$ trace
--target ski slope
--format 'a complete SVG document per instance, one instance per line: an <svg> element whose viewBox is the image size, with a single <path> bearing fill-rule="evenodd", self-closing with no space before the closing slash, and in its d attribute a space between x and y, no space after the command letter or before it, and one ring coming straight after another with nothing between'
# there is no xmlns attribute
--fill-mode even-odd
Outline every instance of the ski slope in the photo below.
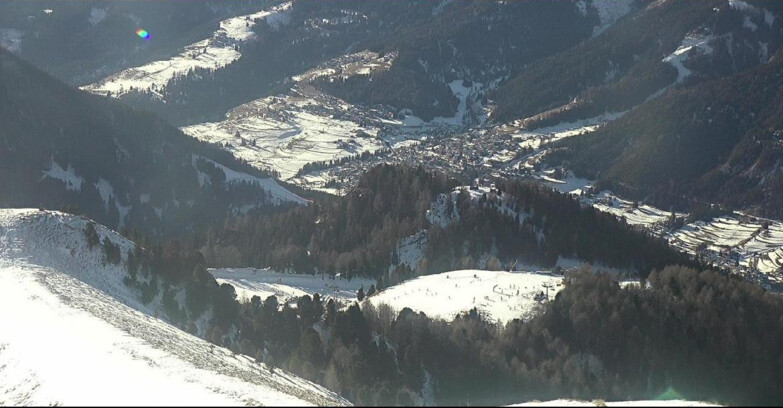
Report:
<svg viewBox="0 0 783 408"><path fill-rule="evenodd" d="M538 292L548 293L550 299L554 298L557 292L562 289L562 277L543 273L491 271L483 270L461 270L419 277L385 289L366 300L376 306L384 303L398 312L407 306L417 312L423 312L428 316L451 320L459 313L467 312L474 307L490 321L497 321L504 324L516 318L531 318L540 301L535 299Z"/></svg>
<svg viewBox="0 0 783 408"><path fill-rule="evenodd" d="M149 308L137 301L134 293L121 282L125 274L124 265L103 265L101 250L88 248L83 230L88 220L68 214L28 210L0 210L0 360L0 405L335 405L348 404L346 400L316 385L278 370L273 374L263 365L186 333L151 315ZM96 229L101 238L106 237L120 246L124 262L133 243L98 225Z"/></svg>

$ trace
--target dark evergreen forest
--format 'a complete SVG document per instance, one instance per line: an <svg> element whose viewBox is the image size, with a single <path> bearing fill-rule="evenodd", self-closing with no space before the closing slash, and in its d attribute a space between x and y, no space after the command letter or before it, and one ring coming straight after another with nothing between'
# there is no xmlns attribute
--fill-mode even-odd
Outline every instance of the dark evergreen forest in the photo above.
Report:
<svg viewBox="0 0 783 408"><path fill-rule="evenodd" d="M209 266L271 266L280 270L288 268L298 273L339 273L385 279L396 283L412 273L427 274L477 266L476 259L493 251L497 260L493 268L508 268L515 261L553 267L559 257L576 258L642 272L674 263L687 264L689 259L669 248L665 242L640 231L631 230L624 222L610 215L580 204L577 198L568 196L531 182L512 180L499 182L495 193L472 199L466 188L450 198L445 212L455 220L445 226L429 223L426 214L436 197L451 192L458 182L420 167L380 165L367 172L356 187L344 197L274 215L249 215L227 221L224 229L210 229L202 246L190 249L202 251ZM400 240L423 230L429 235L425 258L413 272L409 266L399 265L394 253Z"/></svg>

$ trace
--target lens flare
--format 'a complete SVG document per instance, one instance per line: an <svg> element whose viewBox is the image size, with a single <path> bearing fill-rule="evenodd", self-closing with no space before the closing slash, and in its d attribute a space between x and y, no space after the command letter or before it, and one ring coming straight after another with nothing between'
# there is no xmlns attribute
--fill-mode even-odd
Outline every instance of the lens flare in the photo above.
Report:
<svg viewBox="0 0 783 408"><path fill-rule="evenodd" d="M146 30L142 29L138 29L137 31L136 29L136 34L141 38L145 40L148 40L150 37L149 33Z"/></svg>

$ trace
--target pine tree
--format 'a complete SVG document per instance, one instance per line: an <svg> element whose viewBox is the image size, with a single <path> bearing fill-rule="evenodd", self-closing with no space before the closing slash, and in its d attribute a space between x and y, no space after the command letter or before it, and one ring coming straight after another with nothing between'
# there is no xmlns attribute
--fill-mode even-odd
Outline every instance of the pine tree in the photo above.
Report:
<svg viewBox="0 0 783 408"><path fill-rule="evenodd" d="M363 286L361 286L357 292L357 300L361 302L365 297Z"/></svg>

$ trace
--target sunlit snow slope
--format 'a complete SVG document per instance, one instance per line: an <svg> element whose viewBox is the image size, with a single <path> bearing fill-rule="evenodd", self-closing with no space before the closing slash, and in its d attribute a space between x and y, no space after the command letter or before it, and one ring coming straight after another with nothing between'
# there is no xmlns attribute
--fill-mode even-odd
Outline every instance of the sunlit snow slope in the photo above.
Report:
<svg viewBox="0 0 783 408"><path fill-rule="evenodd" d="M504 324L515 318L526 318L531 316L535 307L540 301L535 298L541 291L552 299L561 288L562 277L542 273L471 270L461 270L419 277L388 288L366 300L374 305L386 304L397 310L408 307L417 312L423 312L429 316L450 320L460 313L467 312L474 307L491 321L499 321Z"/></svg>
<svg viewBox="0 0 783 408"><path fill-rule="evenodd" d="M55 404L78 405L329 405L347 404L345 400L316 385L277 370L273 374L264 366L246 357L212 345L151 316L122 282L125 273L122 266L103 265L101 250L88 248L83 230L88 220L62 213L31 210L0 210L0 380L0 405L48 405ZM124 263L132 243L98 225L98 236L107 237L120 246Z"/></svg>

